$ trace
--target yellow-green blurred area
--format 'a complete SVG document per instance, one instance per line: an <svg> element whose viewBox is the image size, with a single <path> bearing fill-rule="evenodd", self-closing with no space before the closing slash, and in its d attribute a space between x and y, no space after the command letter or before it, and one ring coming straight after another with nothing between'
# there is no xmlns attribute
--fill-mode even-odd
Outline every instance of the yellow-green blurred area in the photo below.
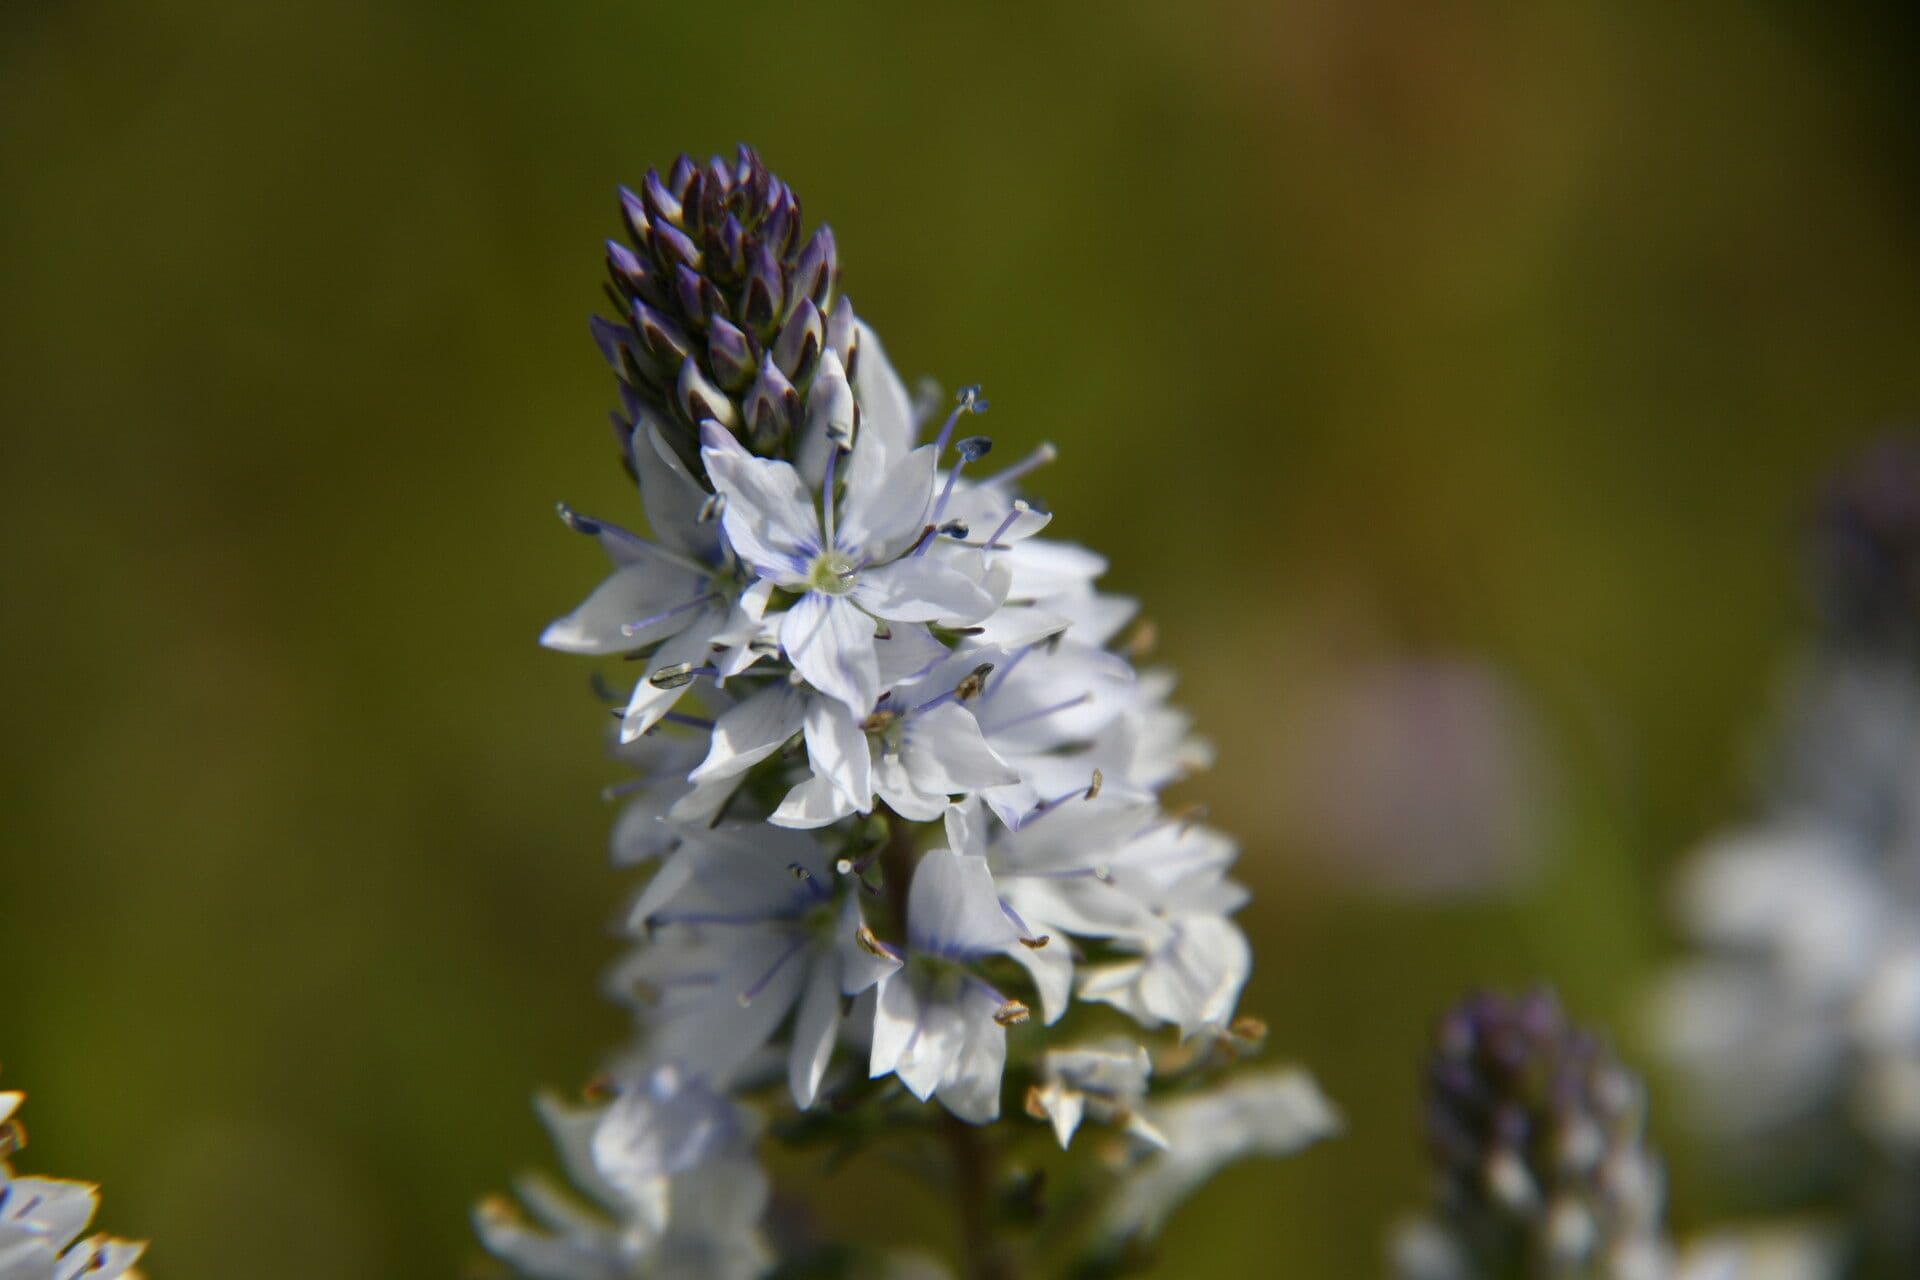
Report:
<svg viewBox="0 0 1920 1280"><path fill-rule="evenodd" d="M155 1277L444 1277L473 1266L469 1205L548 1156L528 1096L578 1085L625 1028L596 992L626 883L605 865L603 719L583 662L536 649L538 629L598 580L596 552L553 519L552 502L637 520L603 417L614 388L586 333L620 184L675 155L751 142L839 237L846 288L908 376L985 385L1005 456L1051 439L1063 456L1037 483L1064 535L1112 556L1111 585L1142 598L1220 763L1180 793L1242 839L1258 968L1243 1005L1272 1024L1269 1056L1310 1065L1348 1118L1340 1142L1224 1177L1174 1221L1159 1275L1371 1276L1388 1222L1424 1196L1415 1065L1432 1014L1468 985L1550 979L1645 1068L1644 985L1673 946L1666 881L1689 844L1738 812L1755 734L1803 617L1794 537L1822 469L1920 405L1920 180L1912 20L1904 5L1275 3L889 5L11 2L0 8L0 688L7 730L0 779L0 1080L30 1091L28 1169L100 1179L112 1230L151 1237ZM1413 892L1435 823L1405 789L1467 771L1486 740L1518 826L1436 785L1432 803L1527 844L1514 895ZM881 1239L948 1239L938 1196L875 1165L839 1184L830 1214ZM1674 1220L1694 1226L1740 1200L1658 1099L1654 1124L1676 1170ZM1465 671L1467 730L1425 735L1379 672ZM1388 729L1343 730L1352 691Z"/></svg>

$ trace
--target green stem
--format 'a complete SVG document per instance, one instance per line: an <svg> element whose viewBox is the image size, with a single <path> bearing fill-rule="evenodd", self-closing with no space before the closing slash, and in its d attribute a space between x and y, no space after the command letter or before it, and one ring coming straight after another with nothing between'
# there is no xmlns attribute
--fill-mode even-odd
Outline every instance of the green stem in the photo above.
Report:
<svg viewBox="0 0 1920 1280"><path fill-rule="evenodd" d="M1010 1248L996 1233L994 1190L997 1182L996 1153L980 1129L948 1114L943 1121L952 1167L963 1273L967 1280L1018 1280L1019 1270Z"/></svg>
<svg viewBox="0 0 1920 1280"><path fill-rule="evenodd" d="M979 1128L948 1114L941 1118L951 1169L951 1191L955 1201L961 1261L965 1280L1019 1280L1020 1272L1010 1248L997 1236L994 1203L997 1181L997 1152ZM909 888L917 856L910 828L897 819L880 858L884 884L898 930L905 931Z"/></svg>

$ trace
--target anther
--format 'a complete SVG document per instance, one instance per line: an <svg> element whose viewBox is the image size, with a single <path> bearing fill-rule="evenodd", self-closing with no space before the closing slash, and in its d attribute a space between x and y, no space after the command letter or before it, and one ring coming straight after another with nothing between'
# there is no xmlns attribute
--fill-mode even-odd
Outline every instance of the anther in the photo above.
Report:
<svg viewBox="0 0 1920 1280"><path fill-rule="evenodd" d="M27 1145L27 1131L19 1120L10 1120L0 1125L0 1161L9 1158Z"/></svg>
<svg viewBox="0 0 1920 1280"><path fill-rule="evenodd" d="M1050 935L1043 934L1033 937L1021 937L1019 941L1021 945L1033 950L1044 948L1050 942Z"/></svg>
<svg viewBox="0 0 1920 1280"><path fill-rule="evenodd" d="M576 512L563 502L556 505L559 518L573 531L590 536L596 536L603 530L599 522Z"/></svg>
<svg viewBox="0 0 1920 1280"><path fill-rule="evenodd" d="M938 523L955 488L961 471L966 464L986 455L992 447L992 441L984 435L964 438L956 446L960 458L949 471L944 484L933 505L930 518L932 522ZM923 554L927 544L923 543L916 548L915 554Z"/></svg>
<svg viewBox="0 0 1920 1280"><path fill-rule="evenodd" d="M585 1102L601 1102L609 1100L616 1095L617 1090L610 1076L603 1074L592 1077L582 1085L581 1095Z"/></svg>
<svg viewBox="0 0 1920 1280"><path fill-rule="evenodd" d="M994 1014L994 1020L998 1025L1005 1027L1025 1022L1030 1018L1030 1011L1025 1004L1017 1000L1009 1000Z"/></svg>
<svg viewBox="0 0 1920 1280"><path fill-rule="evenodd" d="M691 683L696 675L695 665L690 662L682 662L655 670L648 678L650 684L657 689L668 690L683 687Z"/></svg>
<svg viewBox="0 0 1920 1280"><path fill-rule="evenodd" d="M806 868L797 862L789 864L788 869L795 879L803 881L808 881L812 879L811 872Z"/></svg>
<svg viewBox="0 0 1920 1280"><path fill-rule="evenodd" d="M1008 484L1043 466L1050 464L1057 459L1058 451L1052 443L1043 443L1023 459L980 483L997 487Z"/></svg>
<svg viewBox="0 0 1920 1280"><path fill-rule="evenodd" d="M1127 656L1136 663L1143 661L1148 658L1157 646L1159 637L1157 624L1150 619L1143 617L1135 624L1124 643L1123 647Z"/></svg>
<svg viewBox="0 0 1920 1280"><path fill-rule="evenodd" d="M1094 799L1099 795L1104 783L1104 776L1102 771L1097 768L1093 770L1090 782L1085 794L1085 798L1090 801Z"/></svg>
<svg viewBox="0 0 1920 1280"><path fill-rule="evenodd" d="M900 720L902 714L896 710L883 708L875 710L862 720L860 727L864 733L884 733Z"/></svg>
<svg viewBox="0 0 1920 1280"><path fill-rule="evenodd" d="M720 518L724 513L727 503L727 495L723 492L715 492L704 499L699 507L696 518L698 523L709 523Z"/></svg>
<svg viewBox="0 0 1920 1280"><path fill-rule="evenodd" d="M954 691L955 698L961 702L969 701L980 696L984 691L986 681L994 669L993 664L985 663L976 667L958 683Z"/></svg>
<svg viewBox="0 0 1920 1280"><path fill-rule="evenodd" d="M869 926L862 924L856 933L856 943L867 953L877 958L892 958L891 954Z"/></svg>
<svg viewBox="0 0 1920 1280"><path fill-rule="evenodd" d="M936 458L943 452L959 419L965 414L986 412L991 404L981 396L982 389L978 384L960 388L956 395L956 406L944 423L935 440Z"/></svg>

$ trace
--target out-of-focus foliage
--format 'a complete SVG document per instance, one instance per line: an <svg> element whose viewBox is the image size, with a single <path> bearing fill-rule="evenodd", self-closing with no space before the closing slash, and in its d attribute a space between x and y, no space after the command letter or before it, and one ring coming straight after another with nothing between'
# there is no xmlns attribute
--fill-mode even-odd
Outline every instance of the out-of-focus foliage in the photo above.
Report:
<svg viewBox="0 0 1920 1280"><path fill-rule="evenodd" d="M904 371L987 386L999 441L1062 447L1044 489L1150 611L1221 764L1187 792L1244 839L1258 967L1244 1006L1272 1023L1272 1052L1308 1063L1349 1121L1343 1140L1279 1167L1240 1169L1193 1202L1169 1228L1167 1275L1235 1275L1255 1256L1303 1276L1372 1274L1386 1221L1423 1190L1414 1065L1431 1015L1466 985L1551 977L1643 1061L1629 1015L1669 937L1663 895L1673 857L1735 807L1743 753L1797 619L1792 538L1819 471L1858 438L1920 408L1920 198L1909 28L1895 6L1426 6L1410 3L975 5L936 15L856 5L25 3L0 7L0 689L6 711L0 1056L34 1086L45 1160L111 1186L117 1231L153 1238L156 1276L226 1275L270 1257L286 1279L447 1274L473 1258L466 1206L504 1170L544 1158L529 1092L578 1078L619 1027L592 994L618 898L594 790L615 773L583 744L600 713L574 666L531 643L597 572L550 516L554 498L612 514L625 499L603 420L613 389L586 333L618 183L677 153L752 141L838 236L846 286ZM1302 757L1286 717L1343 669L1406 658L1486 663L1524 716L1552 786L1534 878L1517 901L1382 902L1329 866L1273 776ZM939 1207L912 1188L855 1167L834 1203L914 1236ZM1699 1175L1652 1079L1654 1128L1676 1165L1675 1224L1704 1221L1731 1198Z"/></svg>

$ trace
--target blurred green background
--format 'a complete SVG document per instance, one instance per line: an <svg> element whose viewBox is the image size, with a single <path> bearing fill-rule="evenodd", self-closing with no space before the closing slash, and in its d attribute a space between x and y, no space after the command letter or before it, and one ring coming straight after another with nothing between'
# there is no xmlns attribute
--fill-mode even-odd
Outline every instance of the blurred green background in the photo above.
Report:
<svg viewBox="0 0 1920 1280"><path fill-rule="evenodd" d="M1413 1063L1432 1013L1467 984L1550 978L1651 1067L1637 1019L1645 981L1670 946L1664 878L1691 841L1739 809L1743 761L1800 618L1792 540L1814 478L1860 438L1920 408L1920 184L1912 19L1906 5L1425 5L1409 0L971 5L916 19L901 5L11 2L0 8L0 688L7 726L0 782L0 1061L31 1097L29 1167L101 1179L112 1229L152 1237L156 1277L455 1276L470 1263L469 1203L547 1155L528 1094L578 1082L622 1028L594 993L622 883L605 867L600 719L581 663L535 649L537 629L597 579L595 556L551 517L555 498L611 516L632 510L601 419L613 387L585 333L618 184L675 154L751 141L839 235L847 287L907 375L986 384L1003 450L1055 440L1064 459L1039 481L1065 534L1112 554L1112 585L1144 598L1221 764L1184 790L1243 840L1259 966L1244 1006L1272 1022L1272 1055L1310 1064L1350 1119L1342 1142L1226 1177L1175 1221L1164 1275L1373 1275L1385 1225L1423 1196ZM1359 815L1425 813L1398 790L1464 758L1448 734L1338 732L1346 691L1405 660L1463 664L1503 711L1466 710L1468 747L1491 735L1488 826L1528 845L1519 897L1388 891L1420 845L1347 858L1315 776ZM1734 1200L1655 1102L1684 1228ZM930 1198L894 1189L880 1223L902 1238L948 1230Z"/></svg>

